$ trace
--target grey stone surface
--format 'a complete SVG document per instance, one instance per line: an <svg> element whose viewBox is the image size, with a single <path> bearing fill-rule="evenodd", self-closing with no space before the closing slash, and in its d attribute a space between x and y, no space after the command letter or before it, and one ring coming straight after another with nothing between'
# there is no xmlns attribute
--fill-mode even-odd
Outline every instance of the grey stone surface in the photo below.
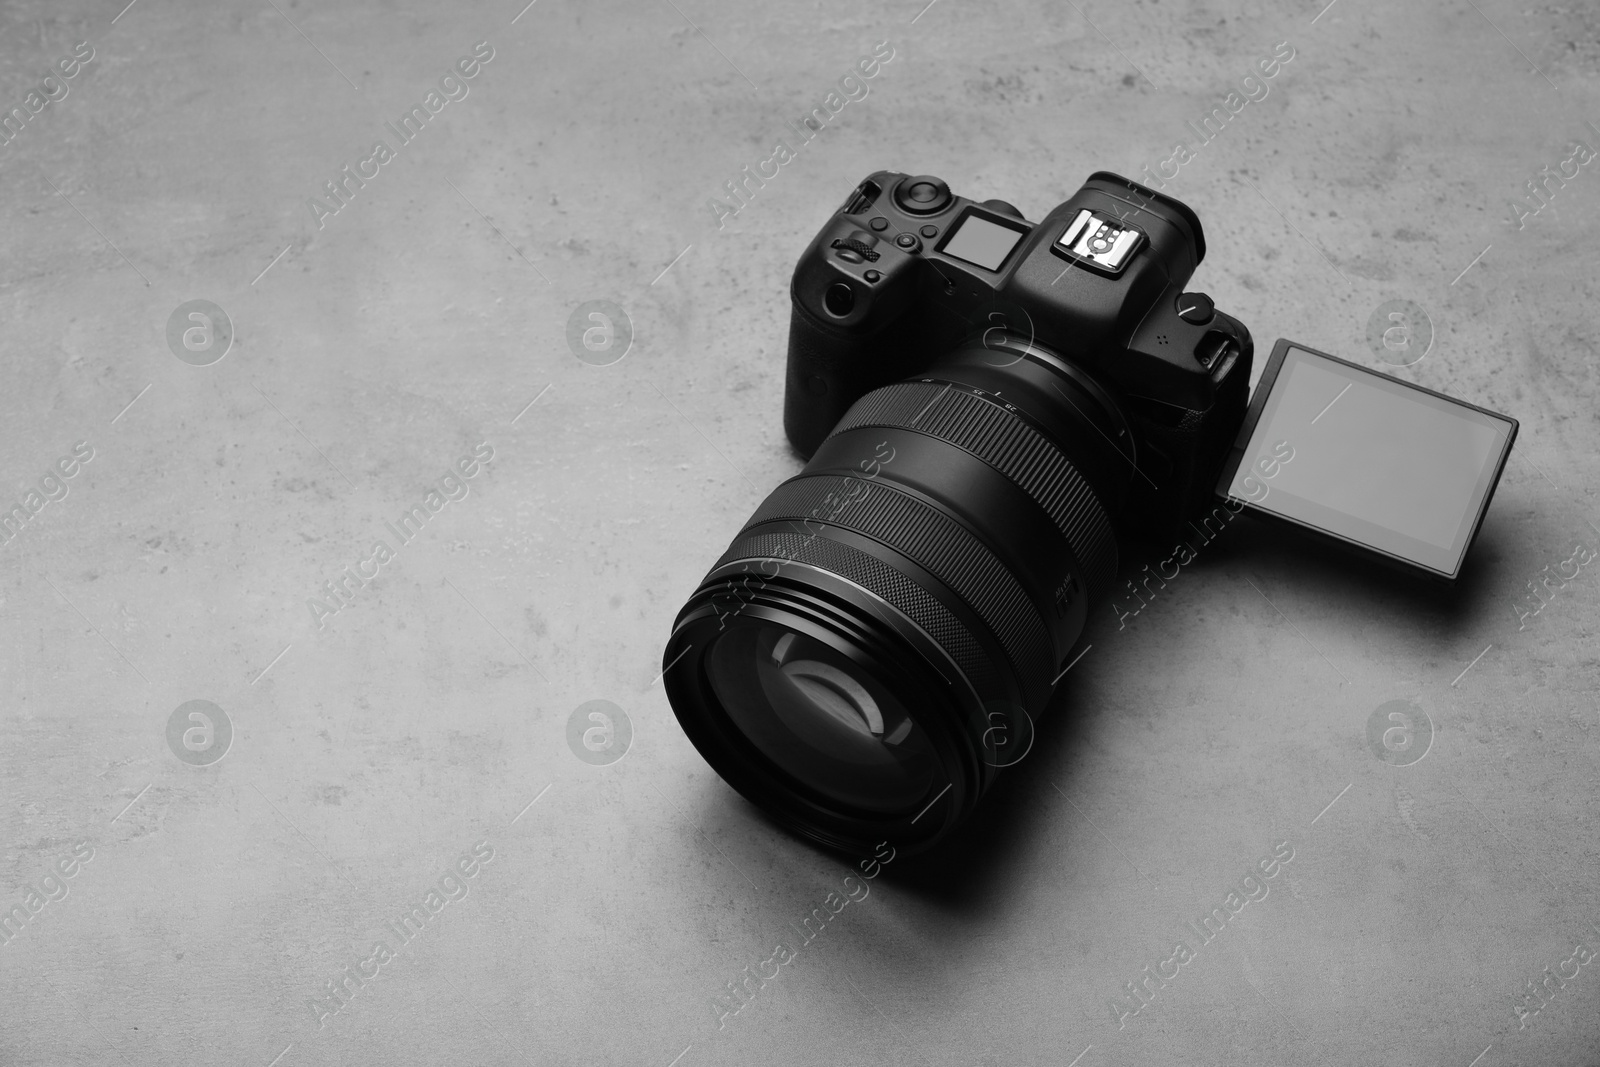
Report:
<svg viewBox="0 0 1600 1067"><path fill-rule="evenodd" d="M1595 165L1585 166L1518 230L1511 204L1578 139L1600 148L1593 5L1180 2L907 4L670 2L321 3L21 2L0 11L0 108L22 107L51 65L87 40L94 56L2 146L0 473L18 500L81 440L94 454L0 554L0 905L29 915L0 949L0 1064L1018 1064L1217 1063L1592 1064L1600 981L1574 950L1596 948L1597 576L1586 568L1536 616L1518 620L1539 571L1600 542L1595 501ZM1152 168L1282 40L1295 57L1167 186L1204 218L1210 251L1194 282L1251 326L1375 365L1366 320L1387 299L1413 300L1432 318L1432 351L1396 375L1517 416L1523 429L1460 590L1429 594L1240 521L1124 625L1103 606L1036 747L947 850L890 868L719 1029L715 999L840 885L850 867L775 830L719 780L679 732L656 678L673 613L767 489L799 468L779 425L789 272L806 241L854 182L877 167L941 174L959 192L1008 199L1036 218L1095 171ZM723 228L706 202L884 39L895 58ZM635 336L625 357L600 367L568 348L569 316L593 299L625 308ZM1421 706L1434 728L1425 758L1397 767L1368 746L1368 718L1394 699ZM205 366L168 348L168 318L188 300L213 301L232 321L232 348ZM385 130L482 40L494 55L406 146ZM625 714L631 747L611 764L579 759L568 718L597 699ZM1282 841L1294 856L1208 945L1189 930ZM483 442L492 456L410 543L385 531ZM375 581L319 625L305 602L384 539L395 550ZM337 213L319 218L306 202L384 137L396 151ZM1183 939L1198 948L1136 1016L1110 1006ZM392 953L331 1017L307 1006L380 942ZM189 701L212 701L232 726L224 758L202 764L207 723L173 714ZM433 889L443 906L407 944L390 926ZM1514 1011L1549 967L1555 978L1524 1027Z"/></svg>

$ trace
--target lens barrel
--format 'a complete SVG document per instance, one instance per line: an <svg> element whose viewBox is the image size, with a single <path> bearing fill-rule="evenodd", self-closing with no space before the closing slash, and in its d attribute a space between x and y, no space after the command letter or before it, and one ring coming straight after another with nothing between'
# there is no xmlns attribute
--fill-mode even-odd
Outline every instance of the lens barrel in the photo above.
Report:
<svg viewBox="0 0 1600 1067"><path fill-rule="evenodd" d="M969 813L1000 770L1026 756L1034 727L1081 632L1089 602L1109 593L1118 563L1112 520L1122 507L1135 461L1132 433L1113 399L1062 357L1019 338L993 330L942 357L920 376L873 390L852 406L799 474L778 486L751 517L681 611L664 654L664 682L679 723L708 762L735 788L787 827L834 848L863 852L884 839L912 852L929 846Z"/></svg>

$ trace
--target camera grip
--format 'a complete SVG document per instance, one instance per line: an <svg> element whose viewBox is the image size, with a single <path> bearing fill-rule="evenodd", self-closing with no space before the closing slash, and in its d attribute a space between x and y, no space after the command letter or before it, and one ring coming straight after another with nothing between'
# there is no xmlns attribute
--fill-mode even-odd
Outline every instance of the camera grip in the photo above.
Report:
<svg viewBox="0 0 1600 1067"><path fill-rule="evenodd" d="M868 391L904 376L910 371L901 324L893 320L870 332L835 328L818 321L797 299L792 303L784 398L784 429L792 445L803 458L809 458L852 404Z"/></svg>

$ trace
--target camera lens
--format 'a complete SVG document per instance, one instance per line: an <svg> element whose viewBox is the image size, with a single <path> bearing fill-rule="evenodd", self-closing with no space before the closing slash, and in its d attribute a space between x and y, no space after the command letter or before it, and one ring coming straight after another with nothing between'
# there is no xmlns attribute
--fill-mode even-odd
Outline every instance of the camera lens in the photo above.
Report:
<svg viewBox="0 0 1600 1067"><path fill-rule="evenodd" d="M902 705L883 685L825 644L770 622L735 627L713 645L705 665L712 690L737 728L776 766L839 804L887 814L911 807L927 792L937 766L929 740Z"/></svg>
<svg viewBox="0 0 1600 1067"><path fill-rule="evenodd" d="M798 475L777 487L748 521L679 614L664 656L664 683L679 723L705 758L729 783L781 823L817 841L848 851L866 851L884 839L912 851L932 845L969 812L1002 769L1020 760L1081 631L1090 599L1108 593L1117 570L1112 518L1122 509L1135 459L1129 427L1113 399L1065 359L1002 330L991 329L938 360L923 375L869 392L852 406Z"/></svg>

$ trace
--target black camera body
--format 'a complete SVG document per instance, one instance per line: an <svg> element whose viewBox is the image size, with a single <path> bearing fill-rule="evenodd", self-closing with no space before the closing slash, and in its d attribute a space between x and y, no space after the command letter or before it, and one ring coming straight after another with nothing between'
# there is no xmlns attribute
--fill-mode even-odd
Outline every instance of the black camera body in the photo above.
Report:
<svg viewBox="0 0 1600 1067"><path fill-rule="evenodd" d="M938 178L879 171L862 181L818 233L798 262L791 286L792 308L784 402L785 429L793 446L808 459L855 402L873 389L921 372L940 355L973 340L1014 362L1023 347L1052 353L1096 386L1111 410L1105 432L1132 477L1117 525L1123 535L1170 539L1187 519L1212 506L1217 473L1246 413L1253 344L1246 326L1185 286L1206 252L1201 225L1193 210L1172 198L1109 172L1096 172L1068 199L1035 224L1003 200L974 201L955 195Z"/></svg>

